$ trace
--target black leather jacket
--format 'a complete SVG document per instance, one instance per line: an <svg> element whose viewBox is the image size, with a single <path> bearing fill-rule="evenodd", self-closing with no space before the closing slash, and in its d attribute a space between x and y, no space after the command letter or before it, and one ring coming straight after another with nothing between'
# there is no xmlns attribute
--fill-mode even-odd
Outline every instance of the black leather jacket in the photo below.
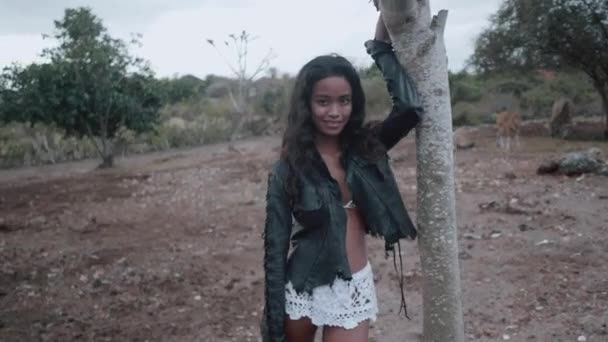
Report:
<svg viewBox="0 0 608 342"><path fill-rule="evenodd" d="M281 159L275 163L269 176L267 196L266 219L264 234L265 310L261 328L264 341L273 342L286 340L284 332L285 308L285 287L287 281L291 281L295 290L311 292L314 287L331 283L337 275L347 280L352 278L345 250L346 216L337 182L331 177L320 156L315 164L316 176L301 177L298 199L290 206L285 187L288 170L287 162ZM345 169L345 180L351 192L353 200L361 212L369 234L384 237L387 251L402 238L416 238L416 231L402 200L387 155L373 163L356 154L343 151L342 163ZM388 151L417 124L422 111L417 102L417 95L412 81L401 67L390 44L377 41L368 41L365 46L384 76L393 104L392 111L377 129L378 138ZM298 229L292 229L294 217L298 224ZM290 241L293 247L289 258Z"/></svg>

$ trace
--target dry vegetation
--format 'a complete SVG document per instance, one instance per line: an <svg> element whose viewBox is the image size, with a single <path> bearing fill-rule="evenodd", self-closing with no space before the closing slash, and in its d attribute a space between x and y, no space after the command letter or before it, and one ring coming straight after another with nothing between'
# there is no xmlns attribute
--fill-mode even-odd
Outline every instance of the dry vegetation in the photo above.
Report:
<svg viewBox="0 0 608 342"><path fill-rule="evenodd" d="M264 218L264 199L267 170L277 152L278 138L270 137L238 142L236 151L228 151L225 145L211 145L202 148L140 155L118 160L118 169L95 171L96 160L37 167L0 171L0 341L256 341L262 306L263 283L261 230ZM608 183L605 177L590 175L573 178L535 175L536 167L548 156L592 146L600 147L608 157L608 144L557 140L531 135L535 127L523 127L522 147L506 154L495 147L495 132L488 128L474 131L475 148L455 152L458 219L466 331L471 341L575 341L581 335L588 341L608 341L607 315L608 299ZM399 293L391 259L385 260L381 241L370 239L371 261L375 270L380 303L380 318L373 326L370 340L387 342L419 339L421 321L420 268L416 243L405 243L406 294L412 322L397 316ZM413 138L408 137L392 152L395 173L408 206L415 215L415 151Z"/></svg>

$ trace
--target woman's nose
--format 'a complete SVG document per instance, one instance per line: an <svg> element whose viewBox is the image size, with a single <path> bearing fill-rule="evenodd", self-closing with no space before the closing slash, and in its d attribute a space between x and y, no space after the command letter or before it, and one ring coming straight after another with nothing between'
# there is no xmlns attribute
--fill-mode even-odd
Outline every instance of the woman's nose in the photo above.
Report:
<svg viewBox="0 0 608 342"><path fill-rule="evenodd" d="M338 104L332 104L329 111L329 116L333 118L336 118L340 116L340 109Z"/></svg>

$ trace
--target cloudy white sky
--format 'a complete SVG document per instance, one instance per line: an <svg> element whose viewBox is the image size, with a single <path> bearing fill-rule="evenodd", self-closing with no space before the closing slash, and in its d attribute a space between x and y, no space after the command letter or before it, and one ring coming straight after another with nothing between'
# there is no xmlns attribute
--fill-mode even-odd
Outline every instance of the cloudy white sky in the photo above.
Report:
<svg viewBox="0 0 608 342"><path fill-rule="evenodd" d="M61 18L66 7L88 6L100 17L112 36L127 39L131 33L141 33L143 46L133 52L149 61L158 76L192 74L202 77L208 74L229 75L230 71L216 51L204 41L209 38L221 41L231 33L237 33L246 30L259 38L250 45L251 64L256 63L271 48L276 54L271 64L282 72L295 73L307 61L316 55L333 52L342 54L358 65L368 65L371 61L363 49L363 42L372 36L377 13L368 0L140 0L0 0L0 68L13 62L25 64L39 59L38 55L44 47L52 45L52 41L42 39L42 34L53 32L53 21ZM445 34L450 70L459 71L472 52L475 37L487 25L489 16L498 9L501 0L431 0L433 14L442 9L449 9L448 21ZM230 55L230 50L222 50L226 55Z"/></svg>

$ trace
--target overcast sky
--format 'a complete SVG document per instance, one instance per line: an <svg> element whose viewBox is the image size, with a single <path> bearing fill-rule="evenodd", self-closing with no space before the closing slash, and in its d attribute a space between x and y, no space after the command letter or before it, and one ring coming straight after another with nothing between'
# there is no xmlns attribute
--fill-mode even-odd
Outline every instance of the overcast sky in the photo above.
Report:
<svg viewBox="0 0 608 342"><path fill-rule="evenodd" d="M208 74L229 75L230 71L216 51L204 41L208 38L222 41L231 33L238 33L245 30L259 37L250 46L250 63L254 65L272 48L276 55L271 64L282 72L296 73L303 64L317 55L334 52L344 55L357 65L368 65L371 61L363 47L364 41L372 37L377 14L368 0L130 0L0 0L0 67L16 62L26 64L36 60L44 47L52 45L52 41L42 39L42 33L53 33L53 20L61 19L66 7L88 6L101 18L113 37L128 39L131 33L141 33L143 46L133 52L149 61L158 76L192 74L202 77ZM447 8L449 12L445 36L450 70L459 71L472 52L474 41L479 32L488 25L488 17L498 9L501 0L431 0L432 12ZM230 58L231 50L221 50Z"/></svg>

